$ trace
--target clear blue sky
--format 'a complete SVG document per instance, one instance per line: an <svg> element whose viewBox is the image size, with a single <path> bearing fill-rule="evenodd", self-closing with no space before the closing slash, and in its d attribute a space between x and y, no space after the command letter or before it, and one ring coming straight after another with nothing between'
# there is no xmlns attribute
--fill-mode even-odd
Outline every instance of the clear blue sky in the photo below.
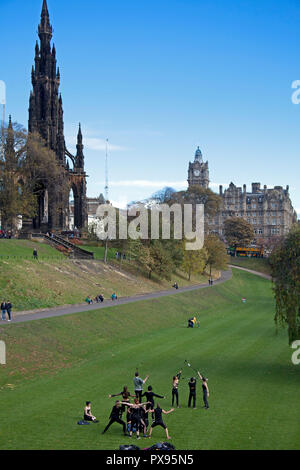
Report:
<svg viewBox="0 0 300 470"><path fill-rule="evenodd" d="M269 186L290 184L293 205L300 214L299 176L300 172L300 106L292 103L292 82L300 78L300 0L77 0L47 0L61 75L61 90L63 98L66 141L70 150L74 150L78 123L81 122L85 141L86 168L88 175L88 196L93 197L104 191L105 138L110 141L109 162L110 199L120 203L146 197L167 184L182 190L186 185L188 162L192 160L198 144L209 163L212 188L217 191L219 183L228 186L231 181L238 185L260 182ZM1 51L0 78L7 84L7 113L11 113L14 120L27 125L31 69L34 59L34 49L43 0L0 0L0 31Z"/></svg>

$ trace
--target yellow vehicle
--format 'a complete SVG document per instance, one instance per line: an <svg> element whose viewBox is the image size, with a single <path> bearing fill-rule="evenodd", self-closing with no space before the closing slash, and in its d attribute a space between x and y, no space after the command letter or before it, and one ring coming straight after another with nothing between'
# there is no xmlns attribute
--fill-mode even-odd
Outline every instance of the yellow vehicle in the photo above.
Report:
<svg viewBox="0 0 300 470"><path fill-rule="evenodd" d="M256 246L257 247L237 247L235 250L236 256L241 257L252 257L263 258L264 256L264 249L265 248Z"/></svg>

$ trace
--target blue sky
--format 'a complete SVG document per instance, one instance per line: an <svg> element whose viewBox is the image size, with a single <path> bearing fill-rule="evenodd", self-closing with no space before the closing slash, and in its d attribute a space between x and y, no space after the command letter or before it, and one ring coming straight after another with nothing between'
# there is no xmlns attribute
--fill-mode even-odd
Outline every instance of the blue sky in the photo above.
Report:
<svg viewBox="0 0 300 470"><path fill-rule="evenodd" d="M61 90L63 99L66 142L71 152L75 148L78 123L82 123L88 179L88 195L93 198L105 190L105 140L109 138L109 197L121 206L129 201L146 197L167 184L181 190L186 187L188 162L193 159L196 146L200 146L205 160L209 161L211 188L218 192L218 184L228 186L231 181L240 186L258 181L269 186L289 184L293 204L300 215L299 175L300 171L300 106L292 103L292 82L300 79L300 0L84 0L47 0L61 75ZM5 81L7 88L7 114L11 113L14 120L27 125L31 67L34 61L34 49L43 0L0 0L0 32L1 50L0 79Z"/></svg>

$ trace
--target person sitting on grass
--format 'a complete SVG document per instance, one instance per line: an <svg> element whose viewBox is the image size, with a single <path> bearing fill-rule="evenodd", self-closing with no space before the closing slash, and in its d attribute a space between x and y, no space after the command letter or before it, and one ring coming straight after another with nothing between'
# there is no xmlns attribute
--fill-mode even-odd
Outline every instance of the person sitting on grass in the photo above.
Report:
<svg viewBox="0 0 300 470"><path fill-rule="evenodd" d="M92 304L93 302L93 301L90 296L87 296L85 300L88 304Z"/></svg>
<svg viewBox="0 0 300 470"><path fill-rule="evenodd" d="M168 414L174 411L174 408L172 408L168 411L166 411L160 407L160 406L159 402L154 410L149 410L150 413L154 413L155 418L150 428L149 434L149 438L151 438L153 429L154 427L159 426L163 427L163 429L165 429L167 439L172 439L169 435L167 426L165 424L162 419L162 414Z"/></svg>
<svg viewBox="0 0 300 470"><path fill-rule="evenodd" d="M87 401L84 410L84 421L91 421L95 423L98 422L95 416L92 415L91 410L91 402L89 401Z"/></svg>
<svg viewBox="0 0 300 470"><path fill-rule="evenodd" d="M114 292L111 297L112 299L112 301L117 300L117 296L115 292Z"/></svg>

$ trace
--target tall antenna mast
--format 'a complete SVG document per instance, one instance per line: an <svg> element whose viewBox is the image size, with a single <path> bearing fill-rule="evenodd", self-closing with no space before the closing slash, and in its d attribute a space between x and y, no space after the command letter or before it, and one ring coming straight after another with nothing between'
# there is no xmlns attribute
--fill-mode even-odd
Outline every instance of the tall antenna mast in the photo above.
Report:
<svg viewBox="0 0 300 470"><path fill-rule="evenodd" d="M106 151L105 168L105 198L107 202L109 199L109 194L108 177L108 139L106 139Z"/></svg>

